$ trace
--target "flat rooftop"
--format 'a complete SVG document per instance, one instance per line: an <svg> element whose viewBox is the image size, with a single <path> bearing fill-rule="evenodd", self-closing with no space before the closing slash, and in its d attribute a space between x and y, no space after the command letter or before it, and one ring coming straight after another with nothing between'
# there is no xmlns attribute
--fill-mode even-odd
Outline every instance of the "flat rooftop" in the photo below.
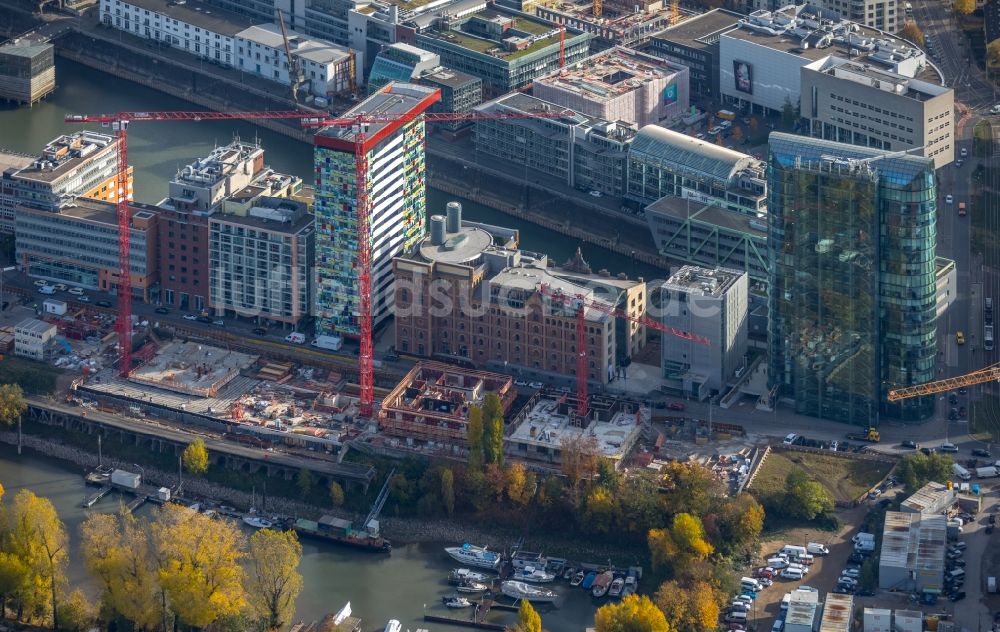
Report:
<svg viewBox="0 0 1000 632"><path fill-rule="evenodd" d="M651 214L659 214L670 217L679 221L691 221L713 225L736 232L743 233L751 237L763 240L767 240L767 219L754 217L749 215L732 211L713 205L708 205L688 199L672 196L665 196L648 205L645 210L648 218Z"/></svg>
<svg viewBox="0 0 1000 632"><path fill-rule="evenodd" d="M445 233L444 240L441 244L434 244L431 236L425 237L419 244L419 254L426 260L441 263L466 263L472 261L481 256L483 252L493 245L493 236L484 229L473 226L463 225L457 233ZM445 215L436 215L431 217L432 227L437 220L446 221Z"/></svg>
<svg viewBox="0 0 1000 632"><path fill-rule="evenodd" d="M940 573L944 567L945 547L947 542L946 519L944 515L930 515L915 513L888 511L886 515L879 564L887 567Z"/></svg>
<svg viewBox="0 0 1000 632"><path fill-rule="evenodd" d="M61 136L48 143L38 158L19 172L17 177L47 183L51 183L75 170L100 155L115 152L114 138L107 134L89 131L80 131Z"/></svg>
<svg viewBox="0 0 1000 632"><path fill-rule="evenodd" d="M440 91L436 88L407 83L392 82L343 114L344 119L360 114L379 115L402 115L413 112L419 114L432 104L434 95ZM316 135L321 138L330 138L339 141L354 144L357 131L352 127L331 126L320 129ZM402 125L399 121L389 123L373 123L366 125L367 138L370 139L384 132L389 133Z"/></svg>
<svg viewBox="0 0 1000 632"><path fill-rule="evenodd" d="M240 371L249 367L255 363L258 356L241 353L191 342L171 342L164 346L148 361L135 369L129 379L134 382L192 395L207 396L216 394L220 388L239 375Z"/></svg>
<svg viewBox="0 0 1000 632"><path fill-rule="evenodd" d="M209 218L211 223L217 222L249 227L272 232L294 235L313 225L314 221L314 215L307 213L305 203L289 199L278 199L279 204L255 205L249 209L247 215L223 214L214 214ZM266 198L272 200L275 198Z"/></svg>
<svg viewBox="0 0 1000 632"><path fill-rule="evenodd" d="M117 226L117 212L115 204L108 202L86 198L77 198L72 205L61 209L58 214L49 213L55 215ZM130 202L129 206L132 211L132 217L136 219L150 219L160 210L156 207L140 203ZM142 231L148 228L133 225L130 230ZM39 215L44 213L38 210Z"/></svg>
<svg viewBox="0 0 1000 632"><path fill-rule="evenodd" d="M32 58L53 48L52 43L31 40L26 38L21 38L0 45L0 55L9 55L28 58Z"/></svg>
<svg viewBox="0 0 1000 632"><path fill-rule="evenodd" d="M808 68L836 78L847 80L895 95L923 102L951 91L952 88L907 77L881 68L874 67L870 63L858 62L832 56L806 66Z"/></svg>
<svg viewBox="0 0 1000 632"><path fill-rule="evenodd" d="M256 22L247 17L198 0L186 0L182 5L172 0L126 0L132 5L190 24L227 37L234 37L247 28Z"/></svg>
<svg viewBox="0 0 1000 632"><path fill-rule="evenodd" d="M703 48L717 43L719 32L731 28L737 24L743 15L724 9L714 9L706 13L683 21L651 37L656 39L671 41L693 48Z"/></svg>
<svg viewBox="0 0 1000 632"><path fill-rule="evenodd" d="M786 615L786 625L789 626L793 625L800 626L804 629L811 629L815 621L818 609L818 594L814 592L798 591L792 591Z"/></svg>
<svg viewBox="0 0 1000 632"><path fill-rule="evenodd" d="M51 330L56 328L56 325L34 318L29 318L18 323L14 330L26 333L41 335Z"/></svg>
<svg viewBox="0 0 1000 632"><path fill-rule="evenodd" d="M826 597L819 632L850 632L853 615L853 595L841 594L830 592Z"/></svg>
<svg viewBox="0 0 1000 632"><path fill-rule="evenodd" d="M932 513L945 506L950 505L956 496L957 491L953 490L948 490L945 485L931 481L922 487L906 499L902 501L901 507L909 511L916 513L922 513L927 512Z"/></svg>
<svg viewBox="0 0 1000 632"><path fill-rule="evenodd" d="M28 167L35 161L36 157L26 154L0 148L0 173L10 169L19 170Z"/></svg>
<svg viewBox="0 0 1000 632"><path fill-rule="evenodd" d="M421 75L419 80L453 88L459 88L471 83L482 82L478 77L442 66L439 66Z"/></svg>
<svg viewBox="0 0 1000 632"><path fill-rule="evenodd" d="M704 296L721 297L744 273L723 268L706 268L690 265L685 265L672 275L663 285L664 289L674 290L689 293L696 292Z"/></svg>
<svg viewBox="0 0 1000 632"><path fill-rule="evenodd" d="M326 40L308 37L293 31L287 31L289 43L294 55L321 64L327 64L345 61L350 57L350 50ZM284 42L279 26L272 24L253 25L238 33L238 37L275 49L283 50Z"/></svg>
<svg viewBox="0 0 1000 632"><path fill-rule="evenodd" d="M559 70L545 77L536 79L536 83L574 92L591 100L608 100L638 89L651 80L671 77L681 70L666 61L628 49L617 47L597 54Z"/></svg>
<svg viewBox="0 0 1000 632"><path fill-rule="evenodd" d="M597 454L615 460L620 460L634 441L641 428L637 413L620 411L615 414L610 421L591 420L585 428L573 425L570 416L559 411L567 405L555 399L539 398L525 418L507 440L513 443L559 450L564 441L585 438L594 438Z"/></svg>
<svg viewBox="0 0 1000 632"><path fill-rule="evenodd" d="M495 6L482 9L473 13L463 14L461 21L453 28L442 27L439 21L427 22L425 28L418 33L422 36L448 42L476 52L503 59L512 60L559 43L560 35L558 26L536 17L521 13L514 14ZM503 40L511 38L519 38L524 45L518 49L508 49L505 41L470 32L461 28L472 21L483 21L507 25L503 32ZM567 27L565 35L566 40L581 34Z"/></svg>

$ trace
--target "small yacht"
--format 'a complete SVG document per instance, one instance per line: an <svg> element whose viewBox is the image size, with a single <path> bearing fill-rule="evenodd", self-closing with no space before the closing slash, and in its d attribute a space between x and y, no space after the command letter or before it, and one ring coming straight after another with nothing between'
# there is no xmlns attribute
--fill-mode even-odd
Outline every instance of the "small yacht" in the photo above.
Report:
<svg viewBox="0 0 1000 632"><path fill-rule="evenodd" d="M540 602L552 602L559 596L554 591L538 587L519 581L504 581L501 585L501 592L505 595L514 599L525 599L529 601Z"/></svg>
<svg viewBox="0 0 1000 632"><path fill-rule="evenodd" d="M448 597L442 597L442 601L445 606L449 608L465 608L470 607L474 604L467 599L456 595Z"/></svg>
<svg viewBox="0 0 1000 632"><path fill-rule="evenodd" d="M273 527L273 523L270 521L260 516L252 509L248 513L243 516L243 522L249 526L259 529L264 528L269 528Z"/></svg>
<svg viewBox="0 0 1000 632"><path fill-rule="evenodd" d="M526 566L521 569L513 573L511 579L521 581L533 583L547 583L555 580L555 574L548 573L541 569L533 566Z"/></svg>
<svg viewBox="0 0 1000 632"><path fill-rule="evenodd" d="M461 593L479 593L486 592L489 588L488 584L477 582L463 582L457 586L456 590Z"/></svg>
<svg viewBox="0 0 1000 632"><path fill-rule="evenodd" d="M453 569L449 574L448 581L452 584L458 584L470 582L486 582L491 579L486 574L480 573L464 568L459 568L457 569Z"/></svg>
<svg viewBox="0 0 1000 632"><path fill-rule="evenodd" d="M624 578L618 577L613 580L608 590L608 595L614 598L621 597L624 588L625 582Z"/></svg>
<svg viewBox="0 0 1000 632"><path fill-rule="evenodd" d="M483 568L496 571L501 561L500 555L488 550L487 547L480 547L466 543L461 546L451 547L446 547L445 550L452 558L461 563L477 568Z"/></svg>
<svg viewBox="0 0 1000 632"><path fill-rule="evenodd" d="M401 632L402 628L400 621L393 619L389 620L385 627L383 632Z"/></svg>
<svg viewBox="0 0 1000 632"><path fill-rule="evenodd" d="M627 596L635 593L637 589L637 584L635 576L630 574L629 576L625 578L622 596Z"/></svg>

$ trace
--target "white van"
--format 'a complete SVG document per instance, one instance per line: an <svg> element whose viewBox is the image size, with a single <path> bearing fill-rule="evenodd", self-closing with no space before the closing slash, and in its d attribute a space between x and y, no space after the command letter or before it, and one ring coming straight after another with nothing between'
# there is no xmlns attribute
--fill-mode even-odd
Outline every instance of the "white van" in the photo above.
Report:
<svg viewBox="0 0 1000 632"><path fill-rule="evenodd" d="M777 570L786 568L788 565L788 561L786 558L778 557L766 559L766 565Z"/></svg>
<svg viewBox="0 0 1000 632"><path fill-rule="evenodd" d="M788 569L800 571L802 575L808 574L809 570L808 566L796 563L789 563Z"/></svg>
<svg viewBox="0 0 1000 632"><path fill-rule="evenodd" d="M954 463L952 467L953 474L960 479L964 481L967 481L971 479L971 474L968 470L957 463Z"/></svg>
<svg viewBox="0 0 1000 632"><path fill-rule="evenodd" d="M803 574L800 568L785 568L780 574L781 578L792 580L800 580L803 578Z"/></svg>
<svg viewBox="0 0 1000 632"><path fill-rule="evenodd" d="M747 577L742 577L740 586L742 590L747 591L751 591L756 592L761 590L761 585L756 579Z"/></svg>
<svg viewBox="0 0 1000 632"><path fill-rule="evenodd" d="M39 286L38 292L46 295L50 295L55 294L56 291L54 286L49 285Z"/></svg>
<svg viewBox="0 0 1000 632"><path fill-rule="evenodd" d="M289 334L285 337L285 341L295 344L303 344L305 341L305 334L298 332L294 332Z"/></svg>
<svg viewBox="0 0 1000 632"><path fill-rule="evenodd" d="M829 551L828 547L822 544L818 543L811 543L813 542L807 544L806 548L809 553L815 555L828 555Z"/></svg>
<svg viewBox="0 0 1000 632"><path fill-rule="evenodd" d="M785 545L780 551L780 553L784 553L791 557L800 557L806 555L807 551L806 547L794 545Z"/></svg>
<svg viewBox="0 0 1000 632"><path fill-rule="evenodd" d="M727 614L725 618L725 622L745 624L747 621L747 612L742 612L734 611Z"/></svg>

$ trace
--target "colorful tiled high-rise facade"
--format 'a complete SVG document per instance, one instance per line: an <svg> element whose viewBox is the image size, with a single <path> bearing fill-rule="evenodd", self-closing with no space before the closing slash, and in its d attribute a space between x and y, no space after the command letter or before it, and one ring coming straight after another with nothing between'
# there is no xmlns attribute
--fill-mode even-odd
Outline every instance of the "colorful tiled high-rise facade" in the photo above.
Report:
<svg viewBox="0 0 1000 632"><path fill-rule="evenodd" d="M369 237L371 241L372 321L374 327L391 314L394 292L391 259L412 247L424 234L426 223L425 126L420 114L441 97L437 89L411 84L391 83L342 116L369 114L388 117L399 116L398 120L366 124L362 127L327 127L315 136L316 302L317 334L358 337L360 329L357 211L357 134L365 132L363 150L367 163L367 187L369 215Z"/></svg>

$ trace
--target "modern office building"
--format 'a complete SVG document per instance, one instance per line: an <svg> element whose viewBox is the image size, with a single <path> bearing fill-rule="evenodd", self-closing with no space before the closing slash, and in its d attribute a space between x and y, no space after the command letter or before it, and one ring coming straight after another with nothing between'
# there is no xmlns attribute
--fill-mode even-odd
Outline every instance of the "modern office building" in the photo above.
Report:
<svg viewBox="0 0 1000 632"><path fill-rule="evenodd" d="M117 164L117 143L113 136L90 131L81 131L59 137L48 143L39 156L27 166L20 168L15 167L4 170L2 184L4 195L12 197L18 205L53 212L73 204L80 198L94 199L117 202L116 188ZM127 197L132 198L132 181L130 168Z"/></svg>
<svg viewBox="0 0 1000 632"><path fill-rule="evenodd" d="M933 160L787 134L771 133L769 175L769 259L772 263L769 287L769 381L779 396L793 401L796 412L865 426L877 421L877 415L908 421L925 420L934 413L934 396L888 403L888 390L928 382L936 378L936 210L937 188Z"/></svg>
<svg viewBox="0 0 1000 632"><path fill-rule="evenodd" d="M214 149L209 155L182 168L169 183L169 195L157 205L160 209L162 228L159 235L159 268L161 272L162 292L160 298L163 304L183 310L202 311L208 306L210 287L209 269L210 253L208 218L217 212L245 213L249 205L260 196L287 197L296 194L301 186L300 178L276 173L264 164L264 149L255 144L237 140L228 145Z"/></svg>
<svg viewBox="0 0 1000 632"><path fill-rule="evenodd" d="M198 0L101 0L99 20L106 26L188 52L199 58L227 67L235 68L284 85L291 85L288 72L288 63L283 37L275 24L276 14L273 6L266 18L254 17L267 23L258 25L244 14L235 12ZM344 45L320 39L311 39L289 27L287 31L292 57L297 59L304 73L305 83L300 87L307 93L323 97L348 90L352 63L349 49Z"/></svg>
<svg viewBox="0 0 1000 632"><path fill-rule="evenodd" d="M894 151L922 148L918 154L934 159L936 169L951 164L955 154L954 89L904 76L874 67L870 64L830 56L801 67L801 117L809 120L811 135L818 138Z"/></svg>
<svg viewBox="0 0 1000 632"><path fill-rule="evenodd" d="M763 162L748 155L671 130L654 125L641 128L628 149L627 198L642 204L648 204L666 196L681 197L756 216L767 212L767 186Z"/></svg>
<svg viewBox="0 0 1000 632"><path fill-rule="evenodd" d="M0 150L0 231L8 233L14 233L15 210L17 201L13 184L10 179L16 172L31 165L37 159L33 155L7 150Z"/></svg>
<svg viewBox="0 0 1000 632"><path fill-rule="evenodd" d="M74 203L55 212L19 205L16 211L15 242L18 265L29 275L101 291L113 291L118 285L119 259L118 223L116 207L113 203L81 198ZM146 302L157 299L159 278L157 260L158 208L131 202L130 243L130 275L134 299Z"/></svg>
<svg viewBox="0 0 1000 632"><path fill-rule="evenodd" d="M748 322L748 278L745 272L720 268L711 269L694 266L683 266L661 285L659 306L662 324L700 336L708 340L708 345L675 336L663 336L661 340L662 367L665 384L687 396L701 400L724 392L727 383L741 369L746 369Z"/></svg>
<svg viewBox="0 0 1000 632"><path fill-rule="evenodd" d="M931 592L940 595L944 588L945 552L947 541L946 517L940 514L932 515L914 512L887 511L885 515L885 522L879 558L879 588L883 590L900 591L915 593Z"/></svg>
<svg viewBox="0 0 1000 632"><path fill-rule="evenodd" d="M546 255L518 250L516 231L461 220L461 205L449 203L446 216L431 217L431 233L408 254L395 259L396 297L395 339L398 350L426 357L469 362L480 368L498 369L513 366L525 377L563 380L577 371L577 310L572 306L540 294L541 284L571 297L580 296L639 317L645 314L645 282L593 273L579 257L563 266L552 265ZM603 311L588 306L585 310L589 381L606 385L624 358L637 352L645 344L645 329L633 322L612 318ZM430 303L431 286L441 299Z"/></svg>
<svg viewBox="0 0 1000 632"><path fill-rule="evenodd" d="M450 4L438 11L417 16L411 20L416 29L416 46L440 55L442 65L482 78L484 92L490 98L518 89L559 68L561 55L568 66L588 56L592 35L567 28L561 45L560 26L525 13L482 2Z"/></svg>
<svg viewBox="0 0 1000 632"><path fill-rule="evenodd" d="M441 100L430 108L429 112L449 112L460 113L471 112L482 103L482 79L441 65L422 74L415 82L438 89L441 93ZM472 126L472 121L455 120L432 123L432 127L453 131Z"/></svg>
<svg viewBox="0 0 1000 632"><path fill-rule="evenodd" d="M0 46L0 99L18 104L32 105L52 93L55 88L54 48L51 43L34 41L26 38L18 38Z"/></svg>
<svg viewBox="0 0 1000 632"><path fill-rule="evenodd" d="M332 127L321 129L314 138L316 241L316 266L317 282L314 314L317 318L317 334L356 337L360 334L357 208L357 160L363 160L366 165L366 191L371 248L372 325L377 326L390 314L394 297L392 259L414 247L424 234L426 222L425 131L423 119L417 115L425 111L440 98L439 90L414 84L390 83L343 115L348 116L372 112L400 116L400 120L368 125L359 157L356 153L359 129Z"/></svg>
<svg viewBox="0 0 1000 632"><path fill-rule="evenodd" d="M314 259L314 216L308 212L305 203L286 198L258 197L244 213L218 213L209 217L209 268L210 288L209 307L217 314L223 313L255 318L262 323L284 323L294 328L311 313L313 280L311 266Z"/></svg>
<svg viewBox="0 0 1000 632"><path fill-rule="evenodd" d="M696 97L715 100L719 99L719 41L722 33L733 28L743 16L738 13L724 9L713 9L703 14L684 20L650 37L648 43L643 47L643 51L689 68L690 93Z"/></svg>
<svg viewBox="0 0 1000 632"><path fill-rule="evenodd" d="M890 34L841 19L839 15L807 5L788 5L776 11L755 11L741 20L737 26L721 34L719 44L719 77L722 100L733 108L769 114L780 114L787 107L800 109L802 67L830 56L842 57L905 77L916 78L928 83L942 83L934 68L928 64L925 53Z"/></svg>
<svg viewBox="0 0 1000 632"><path fill-rule="evenodd" d="M661 31L677 19L669 5L665 7L663 0L643 0L639 2L602 2L602 15L594 15L592 3L573 4L569 3L548 4L517 0L500 0L499 4L525 11L533 11L539 18L593 35L591 50L602 50L616 46L638 47L644 45L652 35ZM520 7L512 6L520 2Z"/></svg>
<svg viewBox="0 0 1000 632"><path fill-rule="evenodd" d="M904 13L902 8L905 3L897 0L818 0L817 6L828 11L832 11L843 18L870 28L877 29L889 33L896 33L903 25L905 21Z"/></svg>
<svg viewBox="0 0 1000 632"><path fill-rule="evenodd" d="M752 291L765 295L769 271L767 236L768 227L766 217L760 218L683 198L666 196L645 207L645 215L658 251L662 255L672 260L701 267L723 267L747 273Z"/></svg>
<svg viewBox="0 0 1000 632"><path fill-rule="evenodd" d="M666 125L679 120L689 113L688 68L622 47L616 47L597 54L535 80L532 87L533 96L565 107L579 113L604 120L625 122L637 128L662 122Z"/></svg>
<svg viewBox="0 0 1000 632"><path fill-rule="evenodd" d="M440 56L406 43L396 42L383 48L374 59L367 81L367 86L369 94L375 93L383 86L392 81L405 82L410 82L416 79L425 72L440 66Z"/></svg>
<svg viewBox="0 0 1000 632"><path fill-rule="evenodd" d="M562 179L568 185L584 190L593 190L619 197L625 193L626 158L629 144L635 135L634 130L626 125L573 112L558 118L486 119L475 122L475 142L478 160L486 165L495 159L500 163L524 168L525 179L531 173L542 173ZM514 92L477 107L478 112L561 112L565 108L519 92Z"/></svg>

